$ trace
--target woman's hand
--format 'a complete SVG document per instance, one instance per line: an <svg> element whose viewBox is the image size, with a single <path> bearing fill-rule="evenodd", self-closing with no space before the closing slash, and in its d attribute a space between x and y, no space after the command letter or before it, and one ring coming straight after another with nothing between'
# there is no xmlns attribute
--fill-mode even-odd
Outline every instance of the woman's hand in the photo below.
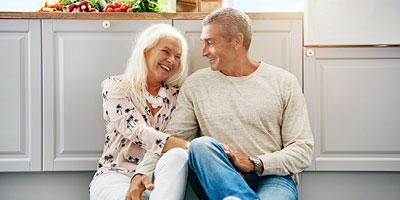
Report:
<svg viewBox="0 0 400 200"><path fill-rule="evenodd" d="M154 185L152 183L150 179L151 178L147 176L142 174L137 174L131 181L130 186L126 195L125 200L140 200L142 199L142 195L145 190L152 190L154 189Z"/></svg>

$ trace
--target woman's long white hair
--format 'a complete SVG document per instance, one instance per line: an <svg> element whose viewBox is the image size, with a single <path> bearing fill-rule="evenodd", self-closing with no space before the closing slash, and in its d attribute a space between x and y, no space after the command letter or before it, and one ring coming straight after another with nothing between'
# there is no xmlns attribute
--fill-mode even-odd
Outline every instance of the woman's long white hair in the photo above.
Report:
<svg viewBox="0 0 400 200"><path fill-rule="evenodd" d="M171 36L176 38L180 40L182 49L180 60L180 64L176 72L165 80L164 83L170 86L181 86L187 76L188 72L188 46L185 38L180 32L170 25L166 24L156 24L152 25L143 31L137 38L131 55L128 61L127 66L124 73L120 77L130 85L135 96L141 101L143 101L143 93L146 89L147 69L146 64L146 60L144 54L145 51L155 46L160 39L164 36Z"/></svg>

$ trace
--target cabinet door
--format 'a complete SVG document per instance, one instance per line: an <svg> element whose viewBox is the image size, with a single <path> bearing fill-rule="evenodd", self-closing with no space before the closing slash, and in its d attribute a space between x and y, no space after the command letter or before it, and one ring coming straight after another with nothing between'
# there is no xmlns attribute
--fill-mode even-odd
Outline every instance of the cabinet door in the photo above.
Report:
<svg viewBox="0 0 400 200"><path fill-rule="evenodd" d="M266 63L281 67L293 73L297 78L301 86L302 82L302 20L252 20L253 36L249 51L250 57L258 61L263 61ZM200 41L201 27L202 29L201 20L174 20L174 26L185 33L190 47L191 62L190 63L191 73L202 68L209 67L208 61L204 58L201 57L202 42Z"/></svg>
<svg viewBox="0 0 400 200"><path fill-rule="evenodd" d="M43 144L44 170L95 170L103 149L105 130L105 122L103 118L102 109L101 82L109 76L121 74L124 70L137 32L154 23L167 23L171 24L172 20L111 20L107 22L103 20L43 20L43 81L44 133Z"/></svg>
<svg viewBox="0 0 400 200"><path fill-rule="evenodd" d="M41 64L41 51L40 20L0 20L0 72L1 76L0 83L0 108L1 112L0 119L0 171L41 171Z"/></svg>
<svg viewBox="0 0 400 200"><path fill-rule="evenodd" d="M311 125L315 136L315 163L316 170L329 170L400 171L400 125L399 121L400 117L400 48L321 48L311 49L305 48L305 61L304 90L308 105Z"/></svg>

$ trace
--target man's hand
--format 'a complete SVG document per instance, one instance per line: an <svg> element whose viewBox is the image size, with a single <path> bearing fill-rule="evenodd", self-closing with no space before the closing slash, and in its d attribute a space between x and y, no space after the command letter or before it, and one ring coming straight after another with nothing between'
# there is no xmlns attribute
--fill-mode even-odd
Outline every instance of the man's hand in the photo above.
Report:
<svg viewBox="0 0 400 200"><path fill-rule="evenodd" d="M249 160L249 157L241 153L235 152L228 152L227 155L232 159L230 159L233 166L240 171L244 173L247 173L253 171L255 166L254 167L254 163Z"/></svg>
<svg viewBox="0 0 400 200"><path fill-rule="evenodd" d="M227 153L232 153L233 151L229 146L223 143L220 143L221 146L227 155L229 154Z"/></svg>
<svg viewBox="0 0 400 200"><path fill-rule="evenodd" d="M142 193L146 190L153 190L154 188L154 186L151 181L149 177L145 175L141 174L137 174L131 181L129 189L126 195L125 200L141 200L142 198Z"/></svg>
<svg viewBox="0 0 400 200"><path fill-rule="evenodd" d="M238 152L234 152L228 145L221 143L220 144L229 158L231 162L231 164L239 171L237 172L241 172L240 174L251 172L253 171L255 167L254 163L249 160L249 157L243 154ZM263 163L261 162L260 166L260 170L264 169L263 168Z"/></svg>

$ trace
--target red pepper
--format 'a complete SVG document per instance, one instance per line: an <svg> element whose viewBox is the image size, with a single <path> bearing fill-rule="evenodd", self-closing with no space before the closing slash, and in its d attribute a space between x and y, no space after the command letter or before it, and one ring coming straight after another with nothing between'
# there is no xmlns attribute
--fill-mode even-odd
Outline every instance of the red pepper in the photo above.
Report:
<svg viewBox="0 0 400 200"><path fill-rule="evenodd" d="M79 7L82 7L80 6L85 5L87 8L88 2L89 1L80 1L82 2L78 2L75 4Z"/></svg>
<svg viewBox="0 0 400 200"><path fill-rule="evenodd" d="M68 5L66 10L68 11L66 12L72 12L76 5L75 4L72 4Z"/></svg>

